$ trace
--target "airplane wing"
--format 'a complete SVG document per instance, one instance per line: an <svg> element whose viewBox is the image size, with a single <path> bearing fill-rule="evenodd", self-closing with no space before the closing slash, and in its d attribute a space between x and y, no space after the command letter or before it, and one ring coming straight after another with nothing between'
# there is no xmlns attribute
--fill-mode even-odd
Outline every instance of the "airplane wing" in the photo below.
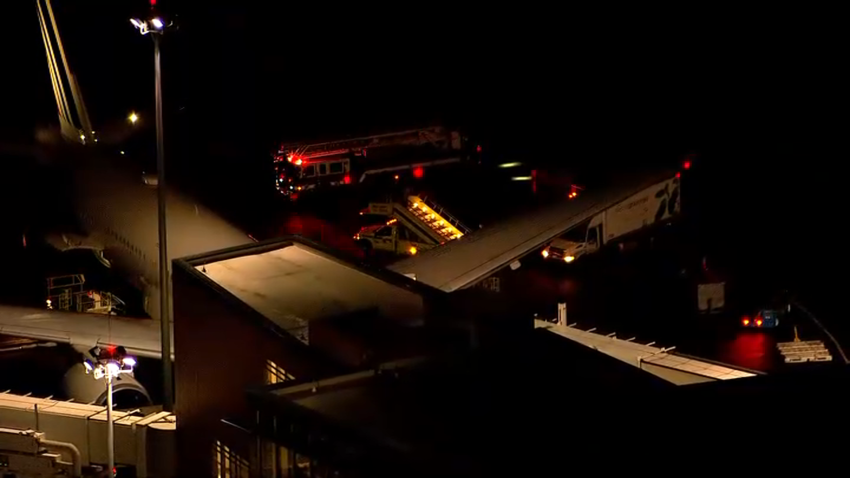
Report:
<svg viewBox="0 0 850 478"><path fill-rule="evenodd" d="M627 178L608 188L587 192L573 200L563 202L495 224L435 248L390 265L389 269L448 292L468 287L533 251L542 247L554 239L606 209L651 185L674 175L670 170Z"/></svg>
<svg viewBox="0 0 850 478"><path fill-rule="evenodd" d="M161 358L160 331L160 323L154 320L38 309L15 306L0 305L0 334L19 337L69 344L80 350L87 350L95 346L120 345L125 347L128 353L141 357Z"/></svg>
<svg viewBox="0 0 850 478"><path fill-rule="evenodd" d="M682 385L754 377L763 373L686 355L674 352L675 347L662 348L654 346L654 342L647 344L635 343L633 338L625 340L617 338L614 334L604 335L594 333L593 329L584 331L572 326L568 326L535 320L535 328L544 329L552 333L595 350L648 372L676 385Z"/></svg>

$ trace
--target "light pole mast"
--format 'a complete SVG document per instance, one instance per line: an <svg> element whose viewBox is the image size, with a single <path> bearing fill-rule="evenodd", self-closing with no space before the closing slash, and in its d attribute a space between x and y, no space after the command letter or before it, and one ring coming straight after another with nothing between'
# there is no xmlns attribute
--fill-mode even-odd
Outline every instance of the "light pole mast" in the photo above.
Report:
<svg viewBox="0 0 850 478"><path fill-rule="evenodd" d="M159 267L160 301L161 341L163 372L163 410L168 411L173 411L173 386L171 352L171 326L169 301L170 295L170 280L167 250L166 199L164 156L161 73L160 48L160 34L153 34L155 65L155 93L157 152L157 177L158 211Z"/></svg>
<svg viewBox="0 0 850 478"><path fill-rule="evenodd" d="M114 447L114 423L112 415L113 401L113 378L111 373L107 373L105 378L107 382L107 439L108 445L107 449L108 459L108 476L113 477L115 468Z"/></svg>
<svg viewBox="0 0 850 478"><path fill-rule="evenodd" d="M161 340L161 353L163 369L163 410L173 412L173 382L171 352L170 288L170 279L167 248L166 202L167 198L165 176L163 127L160 46L161 38L167 26L161 17L155 16L149 20L132 19L131 23L144 35L151 33L153 38L154 46L155 92L155 114L157 153L157 192L158 214L159 285ZM151 2L152 8L156 2Z"/></svg>

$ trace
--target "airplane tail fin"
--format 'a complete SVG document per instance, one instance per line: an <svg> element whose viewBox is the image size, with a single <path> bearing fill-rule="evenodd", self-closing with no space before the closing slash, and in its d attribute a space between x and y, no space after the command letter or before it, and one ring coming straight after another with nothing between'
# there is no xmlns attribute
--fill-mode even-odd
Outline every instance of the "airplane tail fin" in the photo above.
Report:
<svg viewBox="0 0 850 478"><path fill-rule="evenodd" d="M70 69L58 29L50 0L37 0L38 14L42 37L44 42L48 68L57 105L61 134L66 140L86 144L91 144L95 142L94 134L77 81ZM66 88L71 90L74 108L73 111L67 97ZM58 49L61 60L61 68L54 49Z"/></svg>

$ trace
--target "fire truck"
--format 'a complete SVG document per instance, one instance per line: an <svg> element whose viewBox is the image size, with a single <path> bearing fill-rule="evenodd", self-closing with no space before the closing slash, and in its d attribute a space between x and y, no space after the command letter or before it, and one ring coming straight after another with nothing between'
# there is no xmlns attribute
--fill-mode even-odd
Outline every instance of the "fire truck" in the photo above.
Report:
<svg viewBox="0 0 850 478"><path fill-rule="evenodd" d="M300 192L312 190L322 187L363 183L370 177L383 174L392 174L397 179L403 173L417 178L423 176L425 168L456 163L468 158L475 152L480 152L480 147L473 149L467 147L465 138L459 133L439 126L430 127L355 138L324 142L282 144L274 157L276 187L280 193L295 199Z"/></svg>

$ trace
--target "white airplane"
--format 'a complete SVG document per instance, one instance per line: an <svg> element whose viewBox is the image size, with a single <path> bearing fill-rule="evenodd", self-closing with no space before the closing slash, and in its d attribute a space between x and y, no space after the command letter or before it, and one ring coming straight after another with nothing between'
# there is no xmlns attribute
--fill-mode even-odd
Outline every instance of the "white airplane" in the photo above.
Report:
<svg viewBox="0 0 850 478"><path fill-rule="evenodd" d="M72 170L76 196L75 209L79 225L84 234L67 232L50 234L46 239L49 244L61 251L80 249L91 249L105 266L116 269L144 294L144 309L153 318L159 321L158 236L156 184L145 183L141 172L112 165L122 157L106 158L81 154ZM208 209L173 190L169 190L167 196L168 260L244 244L251 242L250 237Z"/></svg>
<svg viewBox="0 0 850 478"><path fill-rule="evenodd" d="M91 249L105 266L117 269L144 294L144 309L153 319L160 320L159 305L158 257L157 184L155 175L146 175L120 154L107 155L98 149L78 84L67 62L49 0L38 1L38 10L59 117L61 136L76 146L63 150L65 166L71 176L74 206L79 232L63 231L49 234L45 241L60 251ZM168 260L238 245L250 242L249 236L200 204L170 188L167 195ZM66 88L72 92L72 101L67 101ZM57 61L56 50L60 53L61 63Z"/></svg>
<svg viewBox="0 0 850 478"><path fill-rule="evenodd" d="M78 85L68 65L59 35L50 0L37 0L37 8L60 122L59 135L40 132L37 139L49 149L60 135L67 143L52 150L61 152L59 158L68 172L74 194L73 201L78 227L75 232L67 231L48 234L46 242L61 251L84 249L92 250L103 264L120 272L143 292L146 312L155 320L111 317L107 315L83 314L0 305L0 334L71 345L83 354L94 346L122 345L131 353L144 357L161 358L160 319L159 308L157 194L155 180L138 170L121 154L110 156L98 150ZM170 188L167 195L168 263L173 259L249 243L252 238L210 210ZM87 377L81 364L69 370L66 376L66 392L79 401L103 400L102 385ZM142 386L129 376L124 382L125 387L147 396ZM68 101L66 90L71 90L73 102ZM71 103L77 108L72 115Z"/></svg>

